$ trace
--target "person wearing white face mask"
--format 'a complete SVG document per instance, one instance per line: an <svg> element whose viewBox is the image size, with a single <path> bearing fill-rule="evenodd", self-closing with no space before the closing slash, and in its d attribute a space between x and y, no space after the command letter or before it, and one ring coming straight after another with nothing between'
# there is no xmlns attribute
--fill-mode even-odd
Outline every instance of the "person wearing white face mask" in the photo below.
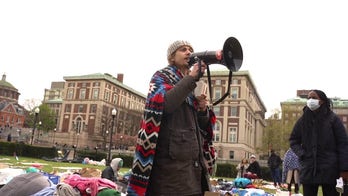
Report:
<svg viewBox="0 0 348 196"><path fill-rule="evenodd" d="M319 100L317 99L316 99L311 98L307 100L307 107L311 110L313 111L319 108L320 106Z"/></svg>
<svg viewBox="0 0 348 196"><path fill-rule="evenodd" d="M336 179L342 177L346 184L348 181L348 137L344 126L341 120L331 109L331 101L322 90L311 90L308 95L307 105L303 108L303 114L296 123L289 138L291 148L299 158L301 166L300 173L300 182L303 186L303 192L305 196L317 195L319 186L322 186L323 196L335 196L340 194L336 190Z"/></svg>

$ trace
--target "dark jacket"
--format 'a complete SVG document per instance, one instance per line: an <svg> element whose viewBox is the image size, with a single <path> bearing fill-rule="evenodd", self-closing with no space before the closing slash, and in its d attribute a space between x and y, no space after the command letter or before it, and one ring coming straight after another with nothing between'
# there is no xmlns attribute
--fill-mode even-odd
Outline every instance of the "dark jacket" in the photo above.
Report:
<svg viewBox="0 0 348 196"><path fill-rule="evenodd" d="M336 180L339 176L339 171L348 171L348 139L345 127L337 115L330 110L321 107L316 111L312 111L305 107L303 115L297 121L290 136L290 146L299 158L301 166L300 173L300 182L304 184L316 183L321 184L325 183L332 184L336 184Z"/></svg>
<svg viewBox="0 0 348 196"><path fill-rule="evenodd" d="M102 171L101 178L105 178L110 180L114 182L118 181L117 180L117 179L113 170L112 167L108 166Z"/></svg>
<svg viewBox="0 0 348 196"><path fill-rule="evenodd" d="M165 98L164 112L161 123L156 149L156 153L147 191L147 195L155 196L158 195L187 195L202 194L202 188L201 179L203 179L203 186L205 190L209 190L209 180L206 167L203 160L202 149L202 138L198 123L202 129L207 126L208 120L207 113L198 114L185 100L188 94L193 91L196 86L195 79L190 76L185 76L170 90L166 93Z"/></svg>
<svg viewBox="0 0 348 196"><path fill-rule="evenodd" d="M281 166L282 161L280 157L281 156L279 156L273 152L272 151L270 158L269 156L268 162L267 162L270 169L274 169L279 168L280 164Z"/></svg>
<svg viewBox="0 0 348 196"><path fill-rule="evenodd" d="M250 172L257 175L258 178L262 178L261 173L261 169L259 163L256 161L252 162L254 163L250 163L250 164L246 171L249 172Z"/></svg>
<svg viewBox="0 0 348 196"><path fill-rule="evenodd" d="M112 158L110 165L108 166L102 171L101 178L105 178L110 180L114 182L117 182L118 180L118 171L123 165L123 160L120 158L114 158L113 160Z"/></svg>

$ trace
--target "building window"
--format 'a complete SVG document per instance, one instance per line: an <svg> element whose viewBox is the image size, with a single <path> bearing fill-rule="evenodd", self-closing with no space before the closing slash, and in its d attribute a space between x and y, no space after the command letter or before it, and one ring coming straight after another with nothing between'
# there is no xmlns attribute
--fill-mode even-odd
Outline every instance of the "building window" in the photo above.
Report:
<svg viewBox="0 0 348 196"><path fill-rule="evenodd" d="M86 99L86 89L80 89L80 92L79 99Z"/></svg>
<svg viewBox="0 0 348 196"><path fill-rule="evenodd" d="M83 129L84 124L81 118L79 116L76 120L76 124L74 124L74 128L75 128L77 134L80 134Z"/></svg>
<svg viewBox="0 0 348 196"><path fill-rule="evenodd" d="M235 127L229 127L229 131L228 140L230 143L236 143L237 141L237 128Z"/></svg>
<svg viewBox="0 0 348 196"><path fill-rule="evenodd" d="M221 85L221 80L217 79L216 81L215 79L215 85Z"/></svg>
<svg viewBox="0 0 348 196"><path fill-rule="evenodd" d="M254 97L252 91L249 91L249 94L248 99L250 100L247 100L251 103L252 102Z"/></svg>
<svg viewBox="0 0 348 196"><path fill-rule="evenodd" d="M106 86L106 89L111 89L111 85L109 84L104 85Z"/></svg>
<svg viewBox="0 0 348 196"><path fill-rule="evenodd" d="M118 102L118 96L119 95L115 94L113 96L113 102L116 106Z"/></svg>
<svg viewBox="0 0 348 196"><path fill-rule="evenodd" d="M91 99L97 100L99 96L99 89L93 89L93 98Z"/></svg>
<svg viewBox="0 0 348 196"><path fill-rule="evenodd" d="M231 116L235 117L239 116L238 115L237 107L231 107Z"/></svg>
<svg viewBox="0 0 348 196"><path fill-rule="evenodd" d="M105 101L109 101L110 93L111 92L106 92L104 98Z"/></svg>
<svg viewBox="0 0 348 196"><path fill-rule="evenodd" d="M214 134L213 141L216 142L220 142L221 128L221 123L220 121L216 121L215 127L213 133Z"/></svg>
<svg viewBox="0 0 348 196"><path fill-rule="evenodd" d="M214 98L217 99L221 98L221 93L222 95L221 91L222 93L221 88L222 87L215 87L214 90Z"/></svg>
<svg viewBox="0 0 348 196"><path fill-rule="evenodd" d="M231 90L231 95L232 99L237 99L238 97L238 93L239 95L238 90L238 88L234 87L232 87Z"/></svg>
<svg viewBox="0 0 348 196"><path fill-rule="evenodd" d="M78 105L78 113L82 113L84 110L83 111L84 107L81 103L81 105Z"/></svg>
<svg viewBox="0 0 348 196"><path fill-rule="evenodd" d="M220 116L220 107L218 106L214 106L213 109L213 113L214 111L215 115Z"/></svg>
<svg viewBox="0 0 348 196"><path fill-rule="evenodd" d="M232 79L232 84L236 84L234 85L239 84L239 80L235 79Z"/></svg>
<svg viewBox="0 0 348 196"><path fill-rule="evenodd" d="M91 104L90 107L90 113L96 113L97 109L97 105L95 104Z"/></svg>
<svg viewBox="0 0 348 196"><path fill-rule="evenodd" d="M67 98L69 100L73 99L74 90L72 89L68 89Z"/></svg>
<svg viewBox="0 0 348 196"><path fill-rule="evenodd" d="M119 105L124 106L125 106L126 102L125 97L122 96L121 99L121 104Z"/></svg>
<svg viewBox="0 0 348 196"><path fill-rule="evenodd" d="M71 104L67 104L66 106L65 104L65 112L71 112Z"/></svg>
<svg viewBox="0 0 348 196"><path fill-rule="evenodd" d="M229 155L230 159L234 159L234 151L229 151Z"/></svg>

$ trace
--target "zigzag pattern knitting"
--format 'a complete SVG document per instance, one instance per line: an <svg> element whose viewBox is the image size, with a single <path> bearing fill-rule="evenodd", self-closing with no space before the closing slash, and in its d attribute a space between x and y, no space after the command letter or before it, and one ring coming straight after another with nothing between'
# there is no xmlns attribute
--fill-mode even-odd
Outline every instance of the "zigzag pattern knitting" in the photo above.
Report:
<svg viewBox="0 0 348 196"><path fill-rule="evenodd" d="M141 123L141 128L138 133L137 145L136 147L132 170L132 174L130 178L130 181L128 186L127 195L139 195L144 196L148 185L151 172L153 164L158 136L163 112L164 103L164 99L165 93L169 90L183 77L179 70L174 66L169 66L165 68L156 72L153 76L150 82L150 86L148 96L146 101L143 119Z"/></svg>

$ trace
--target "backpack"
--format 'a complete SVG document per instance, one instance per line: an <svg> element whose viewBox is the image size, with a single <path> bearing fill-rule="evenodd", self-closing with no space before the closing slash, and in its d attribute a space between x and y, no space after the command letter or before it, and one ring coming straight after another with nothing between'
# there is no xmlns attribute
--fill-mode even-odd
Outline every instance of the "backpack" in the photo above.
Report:
<svg viewBox="0 0 348 196"><path fill-rule="evenodd" d="M234 186L238 188L244 188L248 185L253 183L252 182L250 179L246 178L245 178L239 177L241 178L236 178L234 181Z"/></svg>

